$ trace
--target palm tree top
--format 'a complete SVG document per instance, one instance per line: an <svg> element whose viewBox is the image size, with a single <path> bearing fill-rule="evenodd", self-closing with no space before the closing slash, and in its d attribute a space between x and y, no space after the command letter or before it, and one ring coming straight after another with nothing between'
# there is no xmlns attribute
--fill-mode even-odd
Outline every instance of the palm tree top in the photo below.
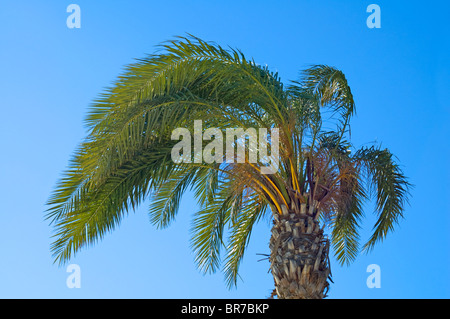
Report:
<svg viewBox="0 0 450 319"><path fill-rule="evenodd" d="M128 66L112 87L106 90L93 104L85 121L88 131L86 139L80 144L48 202L47 218L55 228L55 240L51 247L56 262L64 263L83 247L93 244L115 228L129 211L134 209L146 198L150 199L150 221L159 228L168 227L178 213L181 196L189 189L193 190L199 205L192 224L192 245L199 268L205 272L214 272L222 265L228 285L235 285L239 267L254 224L266 214L280 215L286 212L300 215L306 207L306 214L329 225L332 229L331 238L337 259L343 264L354 260L361 249L359 230L363 215L363 202L371 198L375 199L377 220L372 235L362 248L368 250L385 238L402 216L408 199L410 184L390 151L377 145L356 149L350 142L350 119L355 113L355 103L344 73L333 67L317 64L303 71L299 80L284 85L277 74L247 58L238 50L227 48L189 35L162 43L157 53L149 55ZM202 120L203 128L277 128L279 132L279 168L274 174L261 174L262 163L225 163L174 163L170 153L177 142L170 137L175 128L192 128L195 120ZM220 258L222 248L226 250L224 263Z"/></svg>

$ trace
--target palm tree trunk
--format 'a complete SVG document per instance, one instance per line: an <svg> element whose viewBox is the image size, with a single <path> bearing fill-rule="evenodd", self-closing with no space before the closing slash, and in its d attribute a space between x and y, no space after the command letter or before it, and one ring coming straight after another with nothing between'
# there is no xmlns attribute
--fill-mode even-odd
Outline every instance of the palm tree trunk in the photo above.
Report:
<svg viewBox="0 0 450 319"><path fill-rule="evenodd" d="M281 299L320 299L325 298L329 288L328 278L331 274L328 255L329 251L329 241L324 235L318 221L306 214L290 213L286 210L284 214L275 216L273 228L269 246L271 251L270 257L271 271L274 278L277 297Z"/></svg>

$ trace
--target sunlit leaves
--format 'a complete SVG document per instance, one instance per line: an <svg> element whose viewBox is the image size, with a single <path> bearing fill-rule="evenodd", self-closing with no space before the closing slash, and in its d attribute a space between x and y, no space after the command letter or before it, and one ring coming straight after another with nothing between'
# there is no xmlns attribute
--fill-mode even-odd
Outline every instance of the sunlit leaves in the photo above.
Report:
<svg viewBox="0 0 450 319"><path fill-rule="evenodd" d="M351 91L343 72L327 65L313 66L301 73L300 79L285 87L277 74L247 58L239 50L229 49L189 36L165 42L159 47L160 51L139 60L125 68L123 74L94 102L86 119L87 137L79 146L49 200L47 216L55 230L52 251L57 262L64 263L83 247L93 244L118 225L123 217L146 199L150 200L150 221L159 228L167 227L176 218L183 194L191 189L199 205L192 224L192 247L196 264L204 272L213 272L222 267L228 287L236 284L240 265L254 225L268 211L278 215L283 205L294 210L301 204L316 205L311 211L312 217L329 222L332 227L332 241L338 260L342 263L353 261L359 252L359 232L363 214L363 203L372 195L376 202L377 221L372 235L365 247L369 249L387 235L402 216L410 185L390 152L374 147L356 150L349 140L350 118L355 112L355 105ZM192 128L194 120L202 120L205 128L253 128L280 129L280 169L274 174L261 174L261 163L205 163L175 164L171 159L171 150L175 143L170 136L175 128ZM221 251L225 249L225 261L221 261Z"/></svg>

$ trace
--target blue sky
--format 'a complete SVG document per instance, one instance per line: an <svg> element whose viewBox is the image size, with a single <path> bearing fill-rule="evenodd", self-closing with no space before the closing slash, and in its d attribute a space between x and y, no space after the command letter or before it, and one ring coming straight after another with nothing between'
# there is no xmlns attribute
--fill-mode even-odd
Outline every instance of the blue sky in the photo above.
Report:
<svg viewBox="0 0 450 319"><path fill-rule="evenodd" d="M147 202L123 220L120 226L96 245L82 251L68 263L79 264L81 271L81 288L68 289L66 267L54 265L50 252L51 228L44 219L45 204L73 151L86 133L83 122L89 105L121 72L126 64L155 50L155 45L176 35L193 34L203 39L242 50L246 55L278 72L285 82L297 79L299 71L311 64L328 64L341 69L346 75L355 98L357 113L352 122L352 141L357 146L377 140L398 156L402 168L415 186L404 220L372 253L360 255L352 265L341 267L332 259L333 283L329 298L449 298L450 226L449 184L450 84L450 39L446 13L450 8L447 1L424 2L420 1L274 1L43 1L3 0L0 5L0 136L0 298L266 298L274 286L268 271L269 264L257 253L267 253L270 228L267 219L256 227L242 265L237 289L227 290L222 273L202 275L195 267L189 245L190 218L196 205L191 196L186 193L176 222L168 229L158 230L149 223ZM67 5L77 3L81 9L81 29L69 29L66 25ZM368 29L366 7L373 2L381 7L381 29ZM366 284L369 264L378 264L381 270L381 288L368 288ZM373 204L368 202L361 240L367 239L374 221Z"/></svg>

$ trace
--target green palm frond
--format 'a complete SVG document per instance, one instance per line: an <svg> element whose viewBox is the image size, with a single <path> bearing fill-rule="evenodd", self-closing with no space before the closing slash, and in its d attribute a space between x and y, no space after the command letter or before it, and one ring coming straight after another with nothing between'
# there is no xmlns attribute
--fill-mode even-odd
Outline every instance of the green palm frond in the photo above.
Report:
<svg viewBox="0 0 450 319"><path fill-rule="evenodd" d="M355 175L341 182L339 195L342 199L336 208L336 212L333 217L332 228L332 242L335 252L337 260L342 264L346 263L347 265L351 262L355 260L360 250L360 244L359 246L360 237L359 233L361 220L364 215L363 210L363 202L368 198L358 175Z"/></svg>
<svg viewBox="0 0 450 319"><path fill-rule="evenodd" d="M389 231L393 231L394 227L403 216L403 212L408 201L409 190L412 186L408 181L402 170L394 160L393 154L387 149L383 149L373 146L369 148L362 148L356 152L355 158L363 164L366 171L371 193L376 198L376 210L378 218L374 227L374 232L370 239L364 246L364 250L371 250L377 242L381 241L385 238Z"/></svg>
<svg viewBox="0 0 450 319"><path fill-rule="evenodd" d="M152 199L149 212L151 223L159 228L164 228L168 227L177 214L182 196L186 190L190 187L192 181L199 173L199 167L186 166L178 166L173 172L153 193L151 197Z"/></svg>
<svg viewBox="0 0 450 319"><path fill-rule="evenodd" d="M241 263L251 235L252 229L259 219L263 217L266 211L267 205L257 194L252 194L255 195L250 198L241 206L241 210L237 213L236 218L231 225L231 230L230 235L226 249L227 253L223 271L225 275L225 279L228 287L230 288L236 286L237 282L239 267Z"/></svg>
<svg viewBox="0 0 450 319"><path fill-rule="evenodd" d="M223 245L223 239L224 229L229 220L231 212L231 207L236 194L227 194L230 190L224 187L223 190L195 214L191 230L192 234L191 245L195 255L195 261L198 267L202 272L207 273L215 272L220 265L220 250Z"/></svg>
<svg viewBox="0 0 450 319"><path fill-rule="evenodd" d="M355 114L355 106L352 93L343 72L332 67L324 65L316 65L303 71L303 75L304 81L302 82L305 89L315 94L323 106L328 105L336 112L340 114L344 119Z"/></svg>
<svg viewBox="0 0 450 319"><path fill-rule="evenodd" d="M167 146L154 149L148 149L146 153L141 154L115 170L94 187L88 185L82 188L79 196L73 206L74 210L68 212L56 219L55 224L56 232L54 236L58 238L51 247L55 257L60 263L64 262L85 245L93 244L104 236L106 232L113 230L120 222L124 214L128 212L130 208L134 210L145 197L154 182L158 180L161 167L173 165L170 156L171 147Z"/></svg>

